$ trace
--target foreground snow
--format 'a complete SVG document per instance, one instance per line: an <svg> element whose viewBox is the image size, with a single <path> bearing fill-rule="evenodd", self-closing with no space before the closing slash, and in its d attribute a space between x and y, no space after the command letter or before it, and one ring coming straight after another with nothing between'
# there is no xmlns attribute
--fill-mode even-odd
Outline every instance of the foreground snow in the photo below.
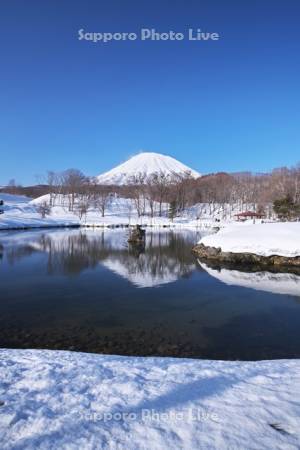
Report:
<svg viewBox="0 0 300 450"><path fill-rule="evenodd" d="M292 257L300 256L300 222L295 222L291 223L285 222L283 223L275 223L245 224L232 224L213 235L205 236L200 242L207 246L219 248L224 252L243 253L252 253L263 256L270 256L274 255Z"/></svg>
<svg viewBox="0 0 300 450"><path fill-rule="evenodd" d="M1 366L1 388L0 425L2 449L54 449L149 449L243 449L298 449L300 444L300 361L290 360L251 362L230 362L159 358L140 358L96 355L68 352L33 350L0 350Z"/></svg>

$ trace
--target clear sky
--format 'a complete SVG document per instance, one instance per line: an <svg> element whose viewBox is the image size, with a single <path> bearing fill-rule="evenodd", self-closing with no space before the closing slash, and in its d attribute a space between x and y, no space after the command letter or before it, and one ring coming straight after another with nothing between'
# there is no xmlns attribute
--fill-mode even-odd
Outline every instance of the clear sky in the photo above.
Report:
<svg viewBox="0 0 300 450"><path fill-rule="evenodd" d="M1 5L0 28L0 77L1 85L0 108L0 185L12 178L25 185L36 181L35 176L50 170L60 171L72 167L78 168L88 175L95 175L107 170L142 149L168 154L201 172L252 170L263 171L279 166L296 164L300 158L300 2L296 0L66 0L2 0ZM139 32L141 28L153 28L161 32L175 31L187 33L188 28L199 28L203 31L220 33L220 40L211 42L179 41L117 41L104 44L77 40L80 28L94 32Z"/></svg>

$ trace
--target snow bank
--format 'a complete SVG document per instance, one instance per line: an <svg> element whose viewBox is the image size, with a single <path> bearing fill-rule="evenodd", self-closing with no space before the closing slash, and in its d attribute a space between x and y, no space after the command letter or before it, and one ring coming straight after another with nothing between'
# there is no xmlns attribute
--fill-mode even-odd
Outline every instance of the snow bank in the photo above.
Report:
<svg viewBox="0 0 300 450"><path fill-rule="evenodd" d="M24 216L20 217L16 216L12 216L3 218L4 219L0 218L0 230L17 229L37 228L50 227L65 227L79 225L78 221L74 220L68 220L64 218L58 219L60 218L47 218L43 219L37 216L39 215L34 216L30 215L29 217Z"/></svg>
<svg viewBox="0 0 300 450"><path fill-rule="evenodd" d="M34 350L0 350L1 386L0 426L2 450L21 448L64 449L160 449L243 449L298 449L300 444L300 361L292 360L249 362L231 362L160 358L140 358L96 355L69 352Z"/></svg>
<svg viewBox="0 0 300 450"><path fill-rule="evenodd" d="M292 257L300 256L300 222L295 222L291 223L285 222L283 223L240 224L232 224L215 234L203 237L199 243L216 248L220 247L223 252L244 253L253 253L262 256L270 256L274 255Z"/></svg>
<svg viewBox="0 0 300 450"><path fill-rule="evenodd" d="M17 203L28 203L31 199L32 198L20 195L15 195L1 192L0 195L0 199L4 201L5 203L4 210L9 205L13 205Z"/></svg>
<svg viewBox="0 0 300 450"><path fill-rule="evenodd" d="M60 208L57 210L53 209L50 216L47 216L43 219L37 209L38 201L37 203L30 198L23 196L19 196L0 193L0 199L4 200L4 214L0 215L0 230L14 229L33 228L47 227L68 226L79 225L79 220L74 215L67 212Z"/></svg>

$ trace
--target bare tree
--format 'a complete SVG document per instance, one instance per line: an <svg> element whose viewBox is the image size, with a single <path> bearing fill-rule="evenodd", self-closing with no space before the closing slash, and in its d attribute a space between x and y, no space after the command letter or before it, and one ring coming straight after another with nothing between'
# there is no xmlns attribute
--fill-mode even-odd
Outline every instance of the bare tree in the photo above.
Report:
<svg viewBox="0 0 300 450"><path fill-rule="evenodd" d="M84 174L80 170L74 169L68 169L62 173L62 178L63 190L64 194L68 196L69 200L69 210L73 212L75 201L75 196L81 192L88 181Z"/></svg>
<svg viewBox="0 0 300 450"><path fill-rule="evenodd" d="M36 209L43 219L48 215L52 214L51 213L51 208L49 204L46 201L39 203Z"/></svg>
<svg viewBox="0 0 300 450"><path fill-rule="evenodd" d="M46 182L49 187L50 203L50 207L55 206L56 199L62 192L62 174L54 172L55 171L48 171L47 173Z"/></svg>
<svg viewBox="0 0 300 450"><path fill-rule="evenodd" d="M146 174L141 172L131 177L129 182L131 187L131 195L132 195L135 206L138 216L139 217L145 214L146 210L146 183L145 185L146 178Z"/></svg>
<svg viewBox="0 0 300 450"><path fill-rule="evenodd" d="M170 181L168 176L163 172L157 172L159 173L154 173L152 179L153 186L155 187L155 196L157 200L159 207L159 215L161 218L162 214L162 206L166 199L168 193L168 189L169 183Z"/></svg>
<svg viewBox="0 0 300 450"><path fill-rule="evenodd" d="M145 197L150 210L150 214L153 219L155 211L155 207L156 201L155 203L157 189L156 186L155 179L155 175L152 174L146 178L145 181Z"/></svg>
<svg viewBox="0 0 300 450"><path fill-rule="evenodd" d="M10 179L6 188L6 191L9 193L14 195L18 193L21 186L19 185L17 185L16 181L13 177L12 179Z"/></svg>
<svg viewBox="0 0 300 450"><path fill-rule="evenodd" d="M106 216L105 215L105 212L112 198L112 194L111 189L109 186L101 185L95 187L93 198L94 198L94 207L98 210L100 211L102 217Z"/></svg>
<svg viewBox="0 0 300 450"><path fill-rule="evenodd" d="M87 214L90 207L90 197L86 195L81 195L77 202L74 205L73 212L79 219L81 221L83 217L86 219Z"/></svg>
<svg viewBox="0 0 300 450"><path fill-rule="evenodd" d="M173 194L173 202L175 201L177 207L177 211L183 211L186 207L188 202L189 194L191 190L191 183L193 179L189 171L184 173L179 173L174 174L170 183L170 187Z"/></svg>

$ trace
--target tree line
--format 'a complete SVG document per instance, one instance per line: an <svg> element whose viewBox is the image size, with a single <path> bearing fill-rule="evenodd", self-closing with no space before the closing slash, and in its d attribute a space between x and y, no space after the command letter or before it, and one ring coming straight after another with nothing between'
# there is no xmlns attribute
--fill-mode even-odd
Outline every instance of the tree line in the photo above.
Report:
<svg viewBox="0 0 300 450"><path fill-rule="evenodd" d="M99 185L96 178L87 177L79 169L69 169L60 173L49 171L43 181L39 186L39 196L42 190L49 195L48 208L54 207L63 197L67 209L77 214L80 218L84 216L90 208L98 210L100 215L104 218L110 201L115 197L121 197L131 199L131 206L139 217L146 215L155 216L160 216L168 214L170 218L174 218L187 208L196 204L200 205L198 211L199 217L204 211L211 216L217 210L226 210L226 214L230 214L237 210L241 211L250 207L255 211L269 215L275 212L279 217L289 219L298 218L300 214L300 164L290 168L284 167L276 169L268 173L254 174L249 172L233 173L217 173L207 175L194 179L189 172L169 176L162 172L149 175L141 172L130 178L126 186L106 185ZM9 186L5 188L5 192L24 193L22 187L11 181Z"/></svg>

